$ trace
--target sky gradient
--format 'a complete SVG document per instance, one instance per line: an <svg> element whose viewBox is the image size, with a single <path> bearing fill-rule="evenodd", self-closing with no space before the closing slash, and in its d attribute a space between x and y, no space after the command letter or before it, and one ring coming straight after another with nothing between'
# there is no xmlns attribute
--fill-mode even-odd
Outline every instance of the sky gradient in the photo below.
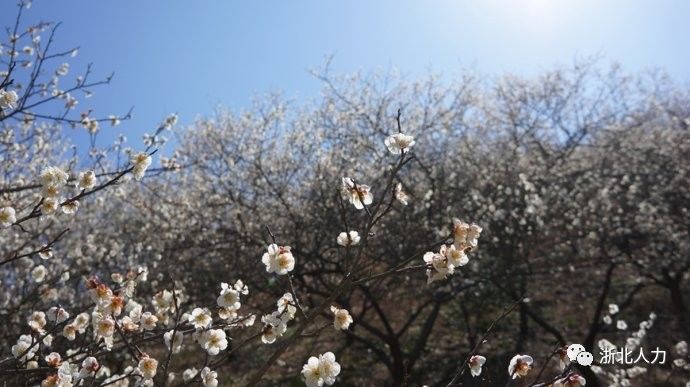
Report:
<svg viewBox="0 0 690 387"><path fill-rule="evenodd" d="M527 76L560 64L568 64L578 57L601 54L606 62L617 61L628 71L638 71L651 67L661 67L682 84L690 82L690 53L687 43L690 32L690 1L581 0L383 1L238 1L216 0L198 1L148 0L144 1L36 0L26 15L26 21L50 20L63 22L57 39L59 47L80 46L79 56L71 62L75 72L93 61L97 75L116 72L112 85L98 90L88 103L103 115L122 112L134 105L134 119L117 129L131 135L150 131L169 112L178 112L182 123L189 123L198 115L209 115L217 104L237 109L249 104L251 98L275 90L281 90L289 99L317 97L321 84L308 74L308 69L320 66L327 55L334 55L333 71L343 72L397 69L410 79L434 71L451 77L465 66L490 76L509 72ZM13 1L6 0L0 8L0 20L3 26L9 25L14 14Z"/></svg>

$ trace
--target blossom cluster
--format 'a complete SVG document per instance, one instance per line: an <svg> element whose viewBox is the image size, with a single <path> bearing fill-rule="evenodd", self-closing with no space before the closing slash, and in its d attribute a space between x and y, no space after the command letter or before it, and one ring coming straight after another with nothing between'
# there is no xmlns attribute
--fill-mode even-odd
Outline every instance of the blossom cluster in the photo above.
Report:
<svg viewBox="0 0 690 387"><path fill-rule="evenodd" d="M294 319L297 309L295 301L291 293L285 293L277 302L277 309L270 314L262 316L261 320L264 325L261 338L262 342L266 344L272 344L287 331L287 323Z"/></svg>
<svg viewBox="0 0 690 387"><path fill-rule="evenodd" d="M453 274L456 267L461 267L467 264L469 260L467 253L476 248L482 228L475 224L468 224L456 218L452 221L454 225L453 230L454 242L450 245L442 245L438 253L432 252L428 252L422 257L427 267L427 273L428 283L444 279L449 275Z"/></svg>
<svg viewBox="0 0 690 387"><path fill-rule="evenodd" d="M335 355L331 352L327 352L317 357L313 356L309 358L307 363L303 366L302 373L304 375L305 381L307 387L319 387L325 385L333 385L341 369L340 364L336 362Z"/></svg>
<svg viewBox="0 0 690 387"><path fill-rule="evenodd" d="M42 186L42 190L43 200L41 204L41 212L45 215L54 214L60 206L65 214L74 214L77 210L79 206L79 202L75 200L68 201L63 204L63 200L61 194L63 187L67 185L69 175L58 167L52 166L44 169L39 176L39 180Z"/></svg>
<svg viewBox="0 0 690 387"><path fill-rule="evenodd" d="M141 152L136 154L132 157L131 162L133 166L133 170L132 170L135 180L141 180L144 176L148 167L151 165L152 161L151 156L145 152Z"/></svg>

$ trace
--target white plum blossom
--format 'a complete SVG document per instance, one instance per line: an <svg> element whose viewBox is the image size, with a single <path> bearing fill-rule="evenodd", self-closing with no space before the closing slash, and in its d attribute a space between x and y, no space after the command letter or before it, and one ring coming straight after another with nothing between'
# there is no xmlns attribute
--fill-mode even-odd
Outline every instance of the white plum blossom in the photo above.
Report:
<svg viewBox="0 0 690 387"><path fill-rule="evenodd" d="M455 245L442 245L439 254L445 257L452 266L458 267L466 265L470 261L466 254L464 250L457 249Z"/></svg>
<svg viewBox="0 0 690 387"><path fill-rule="evenodd" d="M453 274L454 270L454 266L445 256L438 253L431 252L427 252L423 257L424 262L427 264L427 283L429 284L435 281L446 279L448 275Z"/></svg>
<svg viewBox="0 0 690 387"><path fill-rule="evenodd" d="M68 215L72 215L76 213L79 207L79 201L75 200L71 200L61 205L63 213L67 214Z"/></svg>
<svg viewBox="0 0 690 387"><path fill-rule="evenodd" d="M335 329L340 330L347 330L352 323L353 319L350 314L346 309L342 309L335 306L331 306L331 311L334 315L334 325Z"/></svg>
<svg viewBox="0 0 690 387"><path fill-rule="evenodd" d="M411 147L415 144L414 137L410 135L408 135L401 133L396 133L386 138L384 142L390 153L398 155L402 153L408 152Z"/></svg>
<svg viewBox="0 0 690 387"><path fill-rule="evenodd" d="M41 259L45 260L49 259L53 257L53 252L52 248L47 247L39 251L38 254Z"/></svg>
<svg viewBox="0 0 690 387"><path fill-rule="evenodd" d="M146 355L140 359L137 368L138 372L144 379L148 380L152 380L155 376L157 372L158 362L157 360Z"/></svg>
<svg viewBox="0 0 690 387"><path fill-rule="evenodd" d="M609 313L610 315L614 315L618 313L619 312L619 308L617 304L610 304L608 305Z"/></svg>
<svg viewBox="0 0 690 387"><path fill-rule="evenodd" d="M268 246L267 252L262 255L262 262L266 267L266 271L269 273L275 273L279 275L283 275L293 270L295 265L295 260L292 254L289 246L279 246L275 244L272 244Z"/></svg>
<svg viewBox="0 0 690 387"><path fill-rule="evenodd" d="M219 307L226 308L231 308L236 310L241 307L240 298L240 292L226 283L221 283L221 290L220 294L217 299L217 303Z"/></svg>
<svg viewBox="0 0 690 387"><path fill-rule="evenodd" d="M63 331L62 334L67 340L71 341L75 340L78 329L77 328L74 324L67 324L63 327Z"/></svg>
<svg viewBox="0 0 690 387"><path fill-rule="evenodd" d="M173 309L175 305L174 297L172 292L167 290L163 290L155 294L153 298L153 304L156 311L161 312L166 312L170 309Z"/></svg>
<svg viewBox="0 0 690 387"><path fill-rule="evenodd" d="M200 308L195 308L189 316L188 320L190 324L192 324L197 330L209 327L212 323L212 318L211 314L208 310Z"/></svg>
<svg viewBox="0 0 690 387"><path fill-rule="evenodd" d="M79 103L79 101L74 97L68 93L66 93L65 96L66 101L65 104L65 108L68 109L74 109Z"/></svg>
<svg viewBox="0 0 690 387"><path fill-rule="evenodd" d="M86 285L91 288L89 288L89 294L91 297L92 301L96 302L99 305L104 305L110 302L110 300L113 296L112 290L105 284L101 283L97 284L95 282L91 282Z"/></svg>
<svg viewBox="0 0 690 387"><path fill-rule="evenodd" d="M95 376L96 372L100 369L100 365L97 359L93 356L89 356L82 361L81 368L78 375L82 378Z"/></svg>
<svg viewBox="0 0 690 387"><path fill-rule="evenodd" d="M209 367L205 367L205 368L201 370L201 376L202 382L205 387L217 387L218 383L217 376L218 376L216 371L212 371Z"/></svg>
<svg viewBox="0 0 690 387"><path fill-rule="evenodd" d="M16 108L17 100L18 102L18 97L17 93L13 90L7 91L3 89L0 89L0 112L3 110L11 110Z"/></svg>
<svg viewBox="0 0 690 387"><path fill-rule="evenodd" d="M349 246L353 246L359 244L361 238L360 237L357 231L351 231L347 232L342 232L338 235L337 240L338 244L345 247Z"/></svg>
<svg viewBox="0 0 690 387"><path fill-rule="evenodd" d="M53 322L57 324L59 324L65 321L69 318L69 313L64 309L60 307L51 307L46 314L48 321Z"/></svg>
<svg viewBox="0 0 690 387"><path fill-rule="evenodd" d="M42 187L42 195L46 198L54 199L59 197L61 187L56 185L45 185L43 186Z"/></svg>
<svg viewBox="0 0 690 387"><path fill-rule="evenodd" d="M240 291L226 283L221 283L221 291L217 301L218 306L226 308L238 309L241 307L240 296Z"/></svg>
<svg viewBox="0 0 690 387"><path fill-rule="evenodd" d="M100 128L100 124L98 120L86 118L82 121L83 125L87 130L90 134L95 134L98 132Z"/></svg>
<svg viewBox="0 0 690 387"><path fill-rule="evenodd" d="M320 387L324 385L324 379L320 368L319 359L313 356L308 359L308 361L303 367L302 372L301 372L305 379L305 383L307 387Z"/></svg>
<svg viewBox="0 0 690 387"><path fill-rule="evenodd" d="M222 307L217 310L217 312L219 317L223 320L235 319L238 316L237 309L228 307Z"/></svg>
<svg viewBox="0 0 690 387"><path fill-rule="evenodd" d="M40 183L41 183L44 196L48 198L53 197L57 197L59 193L62 186L66 185L69 178L68 174L58 167L54 166L49 166L44 169L39 176Z"/></svg>
<svg viewBox="0 0 690 387"><path fill-rule="evenodd" d="M125 307L125 311L129 311L128 313L132 320L136 322L140 322L143 308L143 306L132 299L129 299L126 304Z"/></svg>
<svg viewBox="0 0 690 387"><path fill-rule="evenodd" d="M170 330L164 334L164 340L166 347L170 350L171 348L173 353L179 353L182 347L184 336L183 332L179 331ZM172 347L171 344L171 340L173 336L173 331L174 333L174 340L172 340Z"/></svg>
<svg viewBox="0 0 690 387"><path fill-rule="evenodd" d="M628 326L627 323L623 320L618 320L616 323L616 328L620 330L626 330Z"/></svg>
<svg viewBox="0 0 690 387"><path fill-rule="evenodd" d="M327 352L317 357L313 356L309 358L307 363L303 366L302 373L305 379L305 383L307 387L319 387L325 385L333 385L341 369L340 365L336 362L335 355L331 352Z"/></svg>
<svg viewBox="0 0 690 387"><path fill-rule="evenodd" d="M39 265L32 270L31 275L35 282L40 283L44 281L48 272L45 266L41 265Z"/></svg>
<svg viewBox="0 0 690 387"><path fill-rule="evenodd" d="M287 322L285 318L281 318L281 313L276 311L269 315L264 315L261 320L264 326L261 339L263 343L268 344L275 342L277 338L282 336L287 329Z"/></svg>
<svg viewBox="0 0 690 387"><path fill-rule="evenodd" d="M296 312L296 308L294 299L292 293L286 292L277 302L277 310L280 315L285 319L287 318L292 319Z"/></svg>
<svg viewBox="0 0 690 387"><path fill-rule="evenodd" d="M55 302L58 298L59 296L56 288L52 287L42 287L42 292L40 295L41 300L45 302Z"/></svg>
<svg viewBox="0 0 690 387"><path fill-rule="evenodd" d="M31 316L28 320L28 324L31 329L36 332L41 333L43 332L43 329L47 323L46 317L44 312L40 311L34 311Z"/></svg>
<svg viewBox="0 0 690 387"><path fill-rule="evenodd" d="M324 379L325 385L331 385L335 383L336 378L339 374L341 369L340 364L336 362L335 355L331 352L327 352L319 356L319 361L322 372Z"/></svg>
<svg viewBox="0 0 690 387"><path fill-rule="evenodd" d="M105 314L110 315L119 316L122 312L124 305L124 298L118 295L114 295L106 299L102 300L98 303L98 307L102 309Z"/></svg>
<svg viewBox="0 0 690 387"><path fill-rule="evenodd" d="M474 355L470 358L469 363L469 367L472 377L476 377L480 375L482 371L482 368L486 361L486 358L482 356L478 355Z"/></svg>
<svg viewBox="0 0 690 387"><path fill-rule="evenodd" d="M164 128L169 129L176 125L178 121L178 116L174 113L165 118L165 119L162 125Z"/></svg>
<svg viewBox="0 0 690 387"><path fill-rule="evenodd" d="M647 368L639 366L633 366L633 367L626 370L625 369L625 374L626 374L628 378L634 378L641 375L646 373L647 372ZM686 386L687 387L687 383Z"/></svg>
<svg viewBox="0 0 690 387"><path fill-rule="evenodd" d="M149 331L147 330L152 330L156 328L156 325L158 321L158 317L150 312L145 312L141 314L140 321L143 329Z"/></svg>
<svg viewBox="0 0 690 387"><path fill-rule="evenodd" d="M55 213L58 210L59 206L59 201L57 198L51 197L48 197L44 198L40 207L42 214L46 215L50 215Z"/></svg>
<svg viewBox="0 0 690 387"><path fill-rule="evenodd" d="M15 345L12 346L11 351L14 357L21 361L24 361L33 357L35 352L38 348L38 346L34 345L34 341L30 335L21 335Z"/></svg>
<svg viewBox="0 0 690 387"><path fill-rule="evenodd" d="M226 350L228 343L225 331L221 329L212 329L203 332L200 337L199 341L203 349L206 350L209 355L214 356L218 354L222 350Z"/></svg>
<svg viewBox="0 0 690 387"><path fill-rule="evenodd" d="M55 337L50 334L46 334L48 335L43 336L42 341L43 345L48 347L52 346L52 342L54 338Z"/></svg>
<svg viewBox="0 0 690 387"><path fill-rule="evenodd" d="M41 382L41 387L73 387L73 374L71 365L67 362L63 362L58 368L57 373L49 375Z"/></svg>
<svg viewBox="0 0 690 387"><path fill-rule="evenodd" d="M233 324L234 326L241 327L249 327L253 326L256 320L256 316L255 314L251 314L251 315L244 316L238 319L238 321Z"/></svg>
<svg viewBox="0 0 690 387"><path fill-rule="evenodd" d="M597 344L600 349L603 350L615 350L616 348L616 346L612 343L609 341L605 339L600 339Z"/></svg>
<svg viewBox="0 0 690 387"><path fill-rule="evenodd" d="M88 325L90 317L87 313L81 313L77 315L72 323L73 323L80 333L84 333Z"/></svg>
<svg viewBox="0 0 690 387"><path fill-rule="evenodd" d="M394 192L396 200L397 200L402 204L406 206L407 204L408 206L408 195L403 191L402 187L402 183L398 183L395 188L395 192Z"/></svg>
<svg viewBox="0 0 690 387"><path fill-rule="evenodd" d="M454 217L453 222L454 243L457 250L467 251L476 249L478 243L478 239L482 231L481 227L475 224L468 224Z"/></svg>
<svg viewBox="0 0 690 387"><path fill-rule="evenodd" d="M233 286L236 291L243 295L248 295L249 293L249 289L248 287L242 280L238 279Z"/></svg>
<svg viewBox="0 0 690 387"><path fill-rule="evenodd" d="M641 341L639 338L635 337L628 337L626 340L626 342L625 347L626 347L631 350L632 350L640 346L641 342Z"/></svg>
<svg viewBox="0 0 690 387"><path fill-rule="evenodd" d="M510 376L514 379L520 377L524 377L530 372L533 361L533 358L528 355L522 355L518 354L513 357L510 362L508 368L508 372Z"/></svg>
<svg viewBox="0 0 690 387"><path fill-rule="evenodd" d="M115 331L115 323L113 319L107 316L98 320L94 319L94 321L96 328L96 334L100 337L109 338L107 337L112 337Z"/></svg>
<svg viewBox="0 0 690 387"><path fill-rule="evenodd" d="M114 126L112 127L119 125L121 121L120 120L117 116L113 115L109 115L108 118L110 121L111 126Z"/></svg>
<svg viewBox="0 0 690 387"><path fill-rule="evenodd" d="M187 369L183 372L182 376L185 383L189 383L192 379L196 377L196 376L199 372L199 370L193 367L188 369Z"/></svg>
<svg viewBox="0 0 690 387"><path fill-rule="evenodd" d="M355 208L359 210L364 209L364 206L369 205L373 202L373 196L370 191L370 187L366 185L356 183L349 177L342 178L341 197L353 204Z"/></svg>
<svg viewBox="0 0 690 387"><path fill-rule="evenodd" d="M150 155L145 152L142 152L132 156L131 161L133 168L132 170L135 180L139 181L143 178L147 169L152 163L152 159Z"/></svg>
<svg viewBox="0 0 690 387"><path fill-rule="evenodd" d="M56 352L52 352L46 356L44 360L45 360L49 367L56 368L58 368L62 363L62 359L60 354Z"/></svg>
<svg viewBox="0 0 690 387"><path fill-rule="evenodd" d="M16 222L16 213L14 208L10 207L4 207L0 209L0 228L7 228Z"/></svg>
<svg viewBox="0 0 690 387"><path fill-rule="evenodd" d="M79 173L76 185L77 189L84 190L90 190L95 187L97 181L96 178L95 172L91 170Z"/></svg>
<svg viewBox="0 0 690 387"><path fill-rule="evenodd" d="M65 76L68 74L70 66L69 63L65 63L62 63L58 68L55 73L58 76Z"/></svg>

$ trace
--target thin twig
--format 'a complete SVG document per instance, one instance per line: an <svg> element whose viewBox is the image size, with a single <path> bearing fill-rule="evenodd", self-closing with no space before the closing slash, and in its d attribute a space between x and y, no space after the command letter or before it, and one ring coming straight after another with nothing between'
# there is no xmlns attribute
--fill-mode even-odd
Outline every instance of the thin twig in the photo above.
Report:
<svg viewBox="0 0 690 387"><path fill-rule="evenodd" d="M472 356L474 356L490 334L495 326L502 320L510 314L519 304L523 302L524 294L520 299L516 300L513 304L506 309L495 319L491 323L473 349L469 353L463 362L458 368L454 376L451 380L447 385L447 387L451 386L459 380L463 375Z"/></svg>

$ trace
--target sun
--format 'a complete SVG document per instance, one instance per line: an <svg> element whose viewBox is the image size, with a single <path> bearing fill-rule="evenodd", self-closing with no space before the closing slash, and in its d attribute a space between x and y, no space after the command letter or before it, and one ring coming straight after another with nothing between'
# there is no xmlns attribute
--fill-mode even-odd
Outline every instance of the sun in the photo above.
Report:
<svg viewBox="0 0 690 387"><path fill-rule="evenodd" d="M523 0L521 1L511 1L515 6L517 8L521 8L523 12L530 20L543 22L544 21L553 18L559 7L559 0Z"/></svg>

